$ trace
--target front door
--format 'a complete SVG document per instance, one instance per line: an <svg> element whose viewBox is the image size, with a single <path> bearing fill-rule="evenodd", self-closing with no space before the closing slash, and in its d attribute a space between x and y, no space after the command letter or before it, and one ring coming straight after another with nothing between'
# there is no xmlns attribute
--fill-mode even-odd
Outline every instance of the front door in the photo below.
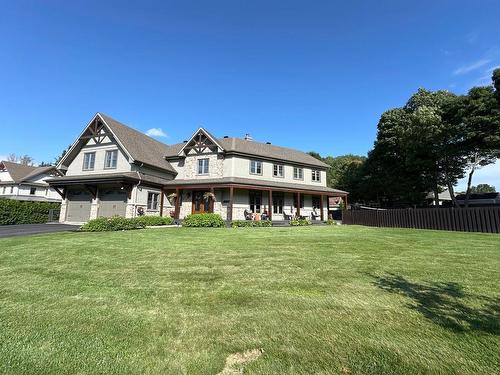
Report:
<svg viewBox="0 0 500 375"><path fill-rule="evenodd" d="M203 191L193 191L192 200L192 213L194 214L205 213L209 213L210 211L210 199L205 200L203 196L204 195Z"/></svg>

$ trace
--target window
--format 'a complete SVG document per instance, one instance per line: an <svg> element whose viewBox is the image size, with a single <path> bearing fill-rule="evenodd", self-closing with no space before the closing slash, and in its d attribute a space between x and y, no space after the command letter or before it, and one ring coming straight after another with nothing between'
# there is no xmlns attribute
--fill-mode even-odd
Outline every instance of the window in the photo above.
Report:
<svg viewBox="0 0 500 375"><path fill-rule="evenodd" d="M273 166L273 176L276 177L284 177L284 167L283 165L275 164Z"/></svg>
<svg viewBox="0 0 500 375"><path fill-rule="evenodd" d="M198 159L198 174L201 175L208 175L209 173L209 159L207 158L205 159Z"/></svg>
<svg viewBox="0 0 500 375"><path fill-rule="evenodd" d="M304 196L302 193L300 196L300 208L303 208L304 206ZM294 202L293 204L296 209L297 207L297 194L293 194L293 202Z"/></svg>
<svg viewBox="0 0 500 375"><path fill-rule="evenodd" d="M294 166L293 177L293 178L299 180L303 180L303 168L295 167Z"/></svg>
<svg viewBox="0 0 500 375"><path fill-rule="evenodd" d="M147 208L149 210L157 210L158 208L159 193L149 192L148 191Z"/></svg>
<svg viewBox="0 0 500 375"><path fill-rule="evenodd" d="M312 208L315 209L320 209L320 197L316 196L313 196L312 199Z"/></svg>
<svg viewBox="0 0 500 375"><path fill-rule="evenodd" d="M260 213L261 211L262 193L259 191L249 191L249 195L250 211L253 213Z"/></svg>
<svg viewBox="0 0 500 375"><path fill-rule="evenodd" d="M319 170L312 170L312 181L315 182L320 182L320 177L321 175Z"/></svg>
<svg viewBox="0 0 500 375"><path fill-rule="evenodd" d="M281 214L283 213L284 199L284 194L282 193L273 193L273 213L276 214Z"/></svg>
<svg viewBox="0 0 500 375"><path fill-rule="evenodd" d="M30 190L30 195L35 195L36 191L36 187L31 187Z"/></svg>
<svg viewBox="0 0 500 375"><path fill-rule="evenodd" d="M116 169L117 165L117 160L118 150L113 150L109 151L106 151L105 160L105 164L104 168L107 169Z"/></svg>
<svg viewBox="0 0 500 375"><path fill-rule="evenodd" d="M95 161L95 152L84 153L83 170L92 170L94 169Z"/></svg>
<svg viewBox="0 0 500 375"><path fill-rule="evenodd" d="M10 189L10 194L13 194L14 190L14 186L11 186Z"/></svg>
<svg viewBox="0 0 500 375"><path fill-rule="evenodd" d="M262 175L262 163L261 161L251 160L250 163L250 174Z"/></svg>

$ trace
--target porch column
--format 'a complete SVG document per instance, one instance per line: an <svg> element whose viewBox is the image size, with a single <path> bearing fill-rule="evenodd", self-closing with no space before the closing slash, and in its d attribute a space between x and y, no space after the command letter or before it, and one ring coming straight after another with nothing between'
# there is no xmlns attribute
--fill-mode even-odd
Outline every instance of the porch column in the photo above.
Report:
<svg viewBox="0 0 500 375"><path fill-rule="evenodd" d="M320 215L321 221L324 221L324 208L323 210L324 205L323 204L324 196L322 193L320 196Z"/></svg>
<svg viewBox="0 0 500 375"><path fill-rule="evenodd" d="M181 199L180 195L182 192L183 191L178 188L176 188L176 195L175 210L174 217L175 219L179 219L180 209L180 199Z"/></svg>
<svg viewBox="0 0 500 375"><path fill-rule="evenodd" d="M272 220L273 204L272 194L272 190L270 188L268 191L268 212L269 220Z"/></svg>
<svg viewBox="0 0 500 375"><path fill-rule="evenodd" d="M227 220L231 222L233 218L233 206L234 194L234 190L233 186L230 186L229 191L229 204L227 210Z"/></svg>
<svg viewBox="0 0 500 375"><path fill-rule="evenodd" d="M296 213L297 217L300 216L300 192L297 192L297 205L296 209L297 209Z"/></svg>
<svg viewBox="0 0 500 375"><path fill-rule="evenodd" d="M160 197L160 210L159 214L161 218L163 215L164 196L164 194L163 187L160 192L161 196Z"/></svg>
<svg viewBox="0 0 500 375"><path fill-rule="evenodd" d="M330 215L329 212L330 211L329 207L330 209L329 204L329 197L328 195L326 196L327 200L327 219L330 219Z"/></svg>
<svg viewBox="0 0 500 375"><path fill-rule="evenodd" d="M213 186L212 188L211 186L210 191L213 195L214 193L214 197L210 199L210 205L209 207L210 213L213 213L214 211L215 195Z"/></svg>

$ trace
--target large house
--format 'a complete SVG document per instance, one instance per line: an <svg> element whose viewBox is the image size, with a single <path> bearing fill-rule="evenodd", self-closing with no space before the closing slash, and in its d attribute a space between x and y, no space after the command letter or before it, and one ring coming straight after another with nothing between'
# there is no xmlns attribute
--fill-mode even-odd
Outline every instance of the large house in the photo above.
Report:
<svg viewBox="0 0 500 375"><path fill-rule="evenodd" d="M227 137L217 138L201 127L185 142L168 146L101 113L97 113L80 135L58 165L65 176L49 180L49 184L60 193L63 199L59 220L69 222L82 222L98 217L119 215L127 217L142 215L171 215L180 220L191 213L217 212L226 220L242 220L254 214L266 214L273 220L283 220L292 215L320 220L328 218L328 197L340 197L346 201L347 192L328 188L326 182L326 172L328 165L303 152L266 143L255 142L248 137L242 138Z"/></svg>
<svg viewBox="0 0 500 375"><path fill-rule="evenodd" d="M7 161L0 161L0 198L19 200L32 201L61 202L61 196L51 187L47 184L46 180L60 174L54 166L35 167Z"/></svg>

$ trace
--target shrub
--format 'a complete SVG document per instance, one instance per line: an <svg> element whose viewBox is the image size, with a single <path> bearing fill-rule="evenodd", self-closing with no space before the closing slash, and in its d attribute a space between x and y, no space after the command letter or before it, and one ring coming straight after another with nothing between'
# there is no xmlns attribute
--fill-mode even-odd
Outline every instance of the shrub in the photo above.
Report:
<svg viewBox="0 0 500 375"><path fill-rule="evenodd" d="M127 218L116 216L109 218L103 217L91 220L85 224L81 226L80 230L87 232L92 232L115 231L124 230L141 229L147 226L137 218Z"/></svg>
<svg viewBox="0 0 500 375"><path fill-rule="evenodd" d="M225 222L219 214L207 213L201 214L193 214L189 215L183 220L182 225L186 227L225 227Z"/></svg>
<svg viewBox="0 0 500 375"><path fill-rule="evenodd" d="M0 199L0 225L28 224L45 223L49 221L49 211L52 209L60 210L60 203L44 202L21 201L6 199Z"/></svg>
<svg viewBox="0 0 500 375"><path fill-rule="evenodd" d="M304 226L311 225L312 223L310 220L306 219L294 219L290 221L290 225L293 226Z"/></svg>
<svg viewBox="0 0 500 375"><path fill-rule="evenodd" d="M135 219L137 222L142 223L146 226L156 226L169 225L173 224L174 220L170 217L150 216L140 216Z"/></svg>
<svg viewBox="0 0 500 375"><path fill-rule="evenodd" d="M327 226L328 225L337 225L337 222L335 220L329 219L326 221Z"/></svg>
<svg viewBox="0 0 500 375"><path fill-rule="evenodd" d="M269 220L254 221L248 220L239 220L231 222L231 226L234 228L239 227L271 227L273 223Z"/></svg>

